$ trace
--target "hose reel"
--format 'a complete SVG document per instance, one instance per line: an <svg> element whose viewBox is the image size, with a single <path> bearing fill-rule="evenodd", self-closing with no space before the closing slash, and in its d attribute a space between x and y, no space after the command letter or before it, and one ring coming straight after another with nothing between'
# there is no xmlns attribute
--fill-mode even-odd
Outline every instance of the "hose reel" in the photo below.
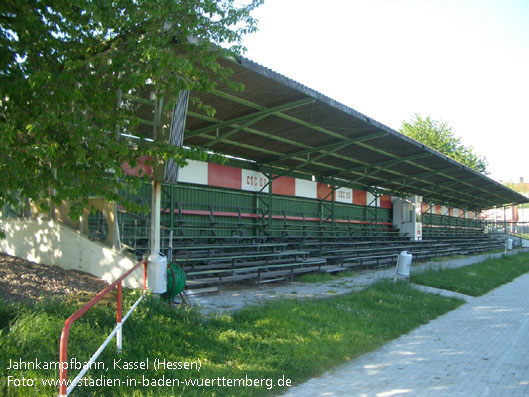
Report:
<svg viewBox="0 0 529 397"><path fill-rule="evenodd" d="M187 304L187 302L182 294L186 283L186 276L184 271L176 262L171 262L167 267L167 292L163 293L162 297L170 302L172 302L176 296L180 294L183 302Z"/></svg>

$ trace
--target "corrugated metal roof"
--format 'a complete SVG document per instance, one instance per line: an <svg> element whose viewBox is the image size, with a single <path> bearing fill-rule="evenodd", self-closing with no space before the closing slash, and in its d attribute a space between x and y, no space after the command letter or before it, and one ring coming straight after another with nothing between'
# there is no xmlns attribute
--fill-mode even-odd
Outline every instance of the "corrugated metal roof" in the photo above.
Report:
<svg viewBox="0 0 529 397"><path fill-rule="evenodd" d="M184 145L203 146L220 153L255 161L262 170L271 168L317 176L318 181L341 186L372 190L398 195L422 195L425 201L468 209L480 209L529 201L526 197L422 144L326 96L269 69L241 57L239 63L229 63L234 72L233 80L243 82L245 89L239 93L224 85L219 85L213 94L193 93L216 109L215 117L209 117L191 105L187 117Z"/></svg>

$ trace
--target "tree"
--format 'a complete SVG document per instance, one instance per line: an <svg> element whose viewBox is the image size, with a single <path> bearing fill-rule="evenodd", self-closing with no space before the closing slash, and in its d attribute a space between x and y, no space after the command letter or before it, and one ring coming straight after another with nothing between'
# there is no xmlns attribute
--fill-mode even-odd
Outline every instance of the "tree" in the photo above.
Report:
<svg viewBox="0 0 529 397"><path fill-rule="evenodd" d="M60 0L49 2L37 0L5 0L0 7L0 137L0 205L19 205L22 198L28 198L46 207L47 200L57 204L64 200L72 201L72 215L79 215L89 195L101 195L112 201L118 199L118 192L131 185L121 168L123 160L134 166L140 157L149 156L155 160L171 157L181 166L187 158L203 158L201 150L176 148L140 141L133 146L127 140L116 139L116 128L132 130L138 121L128 108L117 108L117 92L128 93L150 83L156 88L157 95L174 94L180 90L213 91L218 82L229 82L231 69L220 64L218 59L241 55L241 37L256 30L256 21L250 13L265 0L247 0L246 4L238 7L230 0ZM213 112L205 103L196 102L204 111ZM169 109L174 102L166 104Z"/></svg>
<svg viewBox="0 0 529 397"><path fill-rule="evenodd" d="M482 157L475 153L473 147L464 145L459 137L454 136L452 129L447 123L433 120L429 116L424 119L417 113L410 122L403 121L400 131L403 134L424 144L481 173L488 174L487 169L488 163L486 157Z"/></svg>

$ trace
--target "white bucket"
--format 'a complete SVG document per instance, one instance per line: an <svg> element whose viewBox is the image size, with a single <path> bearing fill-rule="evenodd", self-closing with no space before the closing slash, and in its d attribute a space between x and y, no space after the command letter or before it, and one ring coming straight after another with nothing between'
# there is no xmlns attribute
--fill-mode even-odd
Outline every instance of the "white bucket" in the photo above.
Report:
<svg viewBox="0 0 529 397"><path fill-rule="evenodd" d="M156 294L164 294L167 290L167 258L156 253L150 255L148 259L148 264L147 268L148 272L147 283L148 281L148 287Z"/></svg>
<svg viewBox="0 0 529 397"><path fill-rule="evenodd" d="M399 255L397 260L396 269L396 273L395 278L397 275L402 276L408 278L410 277L410 272L412 259L412 255L408 252L406 251L402 251Z"/></svg>

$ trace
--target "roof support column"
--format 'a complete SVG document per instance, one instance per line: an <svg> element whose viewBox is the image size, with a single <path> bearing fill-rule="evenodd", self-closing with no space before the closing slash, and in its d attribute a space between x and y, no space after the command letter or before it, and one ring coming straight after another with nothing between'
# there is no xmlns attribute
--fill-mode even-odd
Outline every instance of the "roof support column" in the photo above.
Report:
<svg viewBox="0 0 529 397"><path fill-rule="evenodd" d="M335 192L336 188L335 184L332 184L331 187L331 209L332 225L332 229L333 233L337 233L336 226L335 204Z"/></svg>
<svg viewBox="0 0 529 397"><path fill-rule="evenodd" d="M273 207L273 197L272 190L273 183L272 166L270 165L269 167L268 176L267 176L269 181L268 192L269 212L268 223L269 231L272 227Z"/></svg>
<svg viewBox="0 0 529 397"><path fill-rule="evenodd" d="M504 217L504 222L502 223L504 223L503 227L504 229L504 233L506 234L508 233L507 226L507 220L506 211L506 207L504 204L503 209L504 214L503 219Z"/></svg>

